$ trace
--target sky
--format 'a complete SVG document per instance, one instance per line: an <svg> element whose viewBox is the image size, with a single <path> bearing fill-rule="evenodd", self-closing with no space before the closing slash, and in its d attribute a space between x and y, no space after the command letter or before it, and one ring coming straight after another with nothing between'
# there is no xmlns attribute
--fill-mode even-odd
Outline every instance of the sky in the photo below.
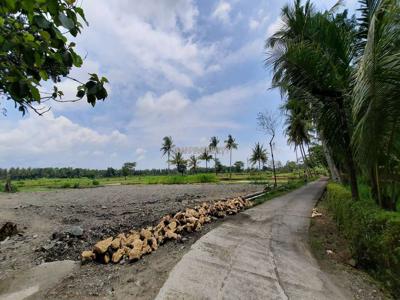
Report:
<svg viewBox="0 0 400 300"><path fill-rule="evenodd" d="M274 0L246 1L234 0L202 1L180 0L84 0L82 4L89 24L76 39L77 51L84 59L83 67L72 71L71 76L83 81L88 79L88 73L97 73L108 78L108 98L93 108L84 101L77 103L50 103L51 110L42 117L32 113L23 117L14 107L12 103L0 103L8 111L6 116L0 116L0 168L17 167L47 167L120 168L125 161L136 161L138 169L166 167L165 157L161 156L160 148L163 136L172 136L176 147L206 147L211 136L218 136L221 148L229 133L236 139L239 148L233 152L233 161L241 160L246 163L256 142L262 142L266 148L268 137L257 129L257 113L267 111L280 116L281 95L278 90L271 90L271 74L264 64L265 56L264 41L280 27L280 10L288 1ZM287 145L282 122L275 143L274 158L284 163L289 160L295 160L294 150ZM66 99L74 98L77 84L69 80L61 83L60 88L64 91ZM313 1L319 9L329 9L336 0ZM345 0L346 6L353 10L356 5L356 0ZM224 165L229 163L229 154L218 155Z"/></svg>

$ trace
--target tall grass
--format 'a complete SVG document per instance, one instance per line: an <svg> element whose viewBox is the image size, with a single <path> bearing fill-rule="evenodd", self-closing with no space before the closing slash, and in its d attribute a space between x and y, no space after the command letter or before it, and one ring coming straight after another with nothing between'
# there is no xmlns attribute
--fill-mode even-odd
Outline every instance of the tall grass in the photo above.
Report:
<svg viewBox="0 0 400 300"><path fill-rule="evenodd" d="M146 176L139 179L139 183L146 184L182 184L205 183L209 183L218 182L219 180L217 176L213 174L196 174L192 175L188 175L182 176L182 175L160 176Z"/></svg>
<svg viewBox="0 0 400 300"><path fill-rule="evenodd" d="M353 201L349 190L341 185L335 184L329 184L327 190L327 204L342 232L350 241L353 256L355 257L359 265L363 267L375 277L380 280L396 295L400 295L400 212L388 212L378 207L371 198L368 187L360 185L360 201Z"/></svg>
<svg viewBox="0 0 400 300"><path fill-rule="evenodd" d="M195 174L193 175L187 175L183 176L179 175L142 176L131 176L126 178L122 177L104 178L95 179L95 180L88 178L65 178L61 179L59 178L53 179L45 178L30 180L16 180L12 182L17 191L39 191L52 189L85 188L94 187L117 184L127 185L140 184L180 184L203 183L212 183L219 182L219 178L214 174ZM0 191L2 191L5 183L6 182L0 181Z"/></svg>

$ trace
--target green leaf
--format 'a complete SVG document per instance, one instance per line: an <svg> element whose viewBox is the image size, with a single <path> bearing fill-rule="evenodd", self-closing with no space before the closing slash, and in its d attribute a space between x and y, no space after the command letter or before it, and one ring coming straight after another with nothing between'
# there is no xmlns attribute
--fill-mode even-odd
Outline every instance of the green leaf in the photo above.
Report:
<svg viewBox="0 0 400 300"><path fill-rule="evenodd" d="M30 0L23 0L22 3L22 8L26 10L29 13L27 14L32 14L33 12L34 5L34 1Z"/></svg>
<svg viewBox="0 0 400 300"><path fill-rule="evenodd" d="M39 73L42 79L44 80L48 80L49 78L47 72L43 70L40 70Z"/></svg>
<svg viewBox="0 0 400 300"><path fill-rule="evenodd" d="M81 67L82 63L83 63L82 58L78 55L71 49L70 53L71 53L72 58L74 66L77 67Z"/></svg>
<svg viewBox="0 0 400 300"><path fill-rule="evenodd" d="M1 28L4 24L4 20L1 16L0 18L0 26Z"/></svg>
<svg viewBox="0 0 400 300"><path fill-rule="evenodd" d="M70 34L75 37L77 36L78 32L77 28L75 27L71 29L70 30Z"/></svg>
<svg viewBox="0 0 400 300"><path fill-rule="evenodd" d="M33 18L33 22L39 27L45 29L49 28L51 25L51 24L44 16L40 15L35 15Z"/></svg>
<svg viewBox="0 0 400 300"><path fill-rule="evenodd" d="M80 7L76 7L74 8L77 13L79 14L86 24L87 26L89 25L85 17L85 15L83 9Z"/></svg>
<svg viewBox="0 0 400 300"><path fill-rule="evenodd" d="M25 32L24 35L24 40L27 42L31 42L35 40L34 36L31 34L27 32Z"/></svg>
<svg viewBox="0 0 400 300"><path fill-rule="evenodd" d="M69 30L71 30L75 26L74 22L63 13L61 12L59 12L59 16L58 16L60 23L61 21L62 26Z"/></svg>
<svg viewBox="0 0 400 300"><path fill-rule="evenodd" d="M50 14L54 17L55 16L57 16L59 8L59 5L57 0L47 0L47 9Z"/></svg>
<svg viewBox="0 0 400 300"><path fill-rule="evenodd" d="M40 34L45 41L50 41L51 37L50 33L44 30L40 31Z"/></svg>
<svg viewBox="0 0 400 300"><path fill-rule="evenodd" d="M96 94L96 98L100 100L100 99L104 100L108 95L106 89L103 87L101 87Z"/></svg>
<svg viewBox="0 0 400 300"><path fill-rule="evenodd" d="M30 89L32 97L35 101L40 101L40 95L39 91L36 87L32 86L30 86Z"/></svg>
<svg viewBox="0 0 400 300"><path fill-rule="evenodd" d="M77 94L75 95L79 98L83 98L85 94L85 91L83 90L78 90Z"/></svg>
<svg viewBox="0 0 400 300"><path fill-rule="evenodd" d="M87 102L90 103L94 108L96 101L96 99L95 95L87 95Z"/></svg>
<svg viewBox="0 0 400 300"><path fill-rule="evenodd" d="M16 1L14 0L6 0L6 3L7 7L11 9L15 9Z"/></svg>

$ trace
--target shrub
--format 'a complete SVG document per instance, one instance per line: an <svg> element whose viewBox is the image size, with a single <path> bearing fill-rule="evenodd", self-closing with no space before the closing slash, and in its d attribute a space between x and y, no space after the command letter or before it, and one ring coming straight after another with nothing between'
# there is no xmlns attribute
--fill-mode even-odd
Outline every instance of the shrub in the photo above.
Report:
<svg viewBox="0 0 400 300"><path fill-rule="evenodd" d="M101 183L97 180L93 180L92 183L92 185L97 186Z"/></svg>
<svg viewBox="0 0 400 300"><path fill-rule="evenodd" d="M73 185L73 189L74 188L76 189L80 187L80 183L79 182L75 182Z"/></svg>
<svg viewBox="0 0 400 300"><path fill-rule="evenodd" d="M374 202L364 193L362 199L356 202L352 200L350 191L341 185L330 183L327 189L327 202L328 208L333 214L339 228L349 240L352 252L358 263L375 277L380 280L395 294L400 295L400 213L385 211L376 206Z"/></svg>
<svg viewBox="0 0 400 300"><path fill-rule="evenodd" d="M61 187L62 188L70 188L71 186L71 184L67 182L66 182L62 184Z"/></svg>
<svg viewBox="0 0 400 300"><path fill-rule="evenodd" d="M12 183L11 184L10 186L11 188L9 192L14 193L18 192L19 191L18 186ZM0 187L0 192L6 192L5 183L2 183Z"/></svg>

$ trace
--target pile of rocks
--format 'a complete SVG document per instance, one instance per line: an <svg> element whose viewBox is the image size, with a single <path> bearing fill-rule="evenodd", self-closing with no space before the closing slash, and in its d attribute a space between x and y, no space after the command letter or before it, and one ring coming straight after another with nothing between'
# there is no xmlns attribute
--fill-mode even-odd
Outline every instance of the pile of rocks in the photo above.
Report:
<svg viewBox="0 0 400 300"><path fill-rule="evenodd" d="M168 240L180 240L183 233L188 233L201 230L205 223L211 222L212 217L221 218L226 216L235 214L244 209L251 207L252 203L248 200L239 197L234 199L222 200L211 204L207 203L181 211L172 216L168 215L164 216L156 226L144 228L138 231L132 230L128 234L122 233L114 237L110 237L95 244L93 250L87 251L83 251L81 255L82 262L86 262L95 260L106 264L110 262L118 263L122 260L137 261L144 255L149 254L153 251L157 250L158 246Z"/></svg>

